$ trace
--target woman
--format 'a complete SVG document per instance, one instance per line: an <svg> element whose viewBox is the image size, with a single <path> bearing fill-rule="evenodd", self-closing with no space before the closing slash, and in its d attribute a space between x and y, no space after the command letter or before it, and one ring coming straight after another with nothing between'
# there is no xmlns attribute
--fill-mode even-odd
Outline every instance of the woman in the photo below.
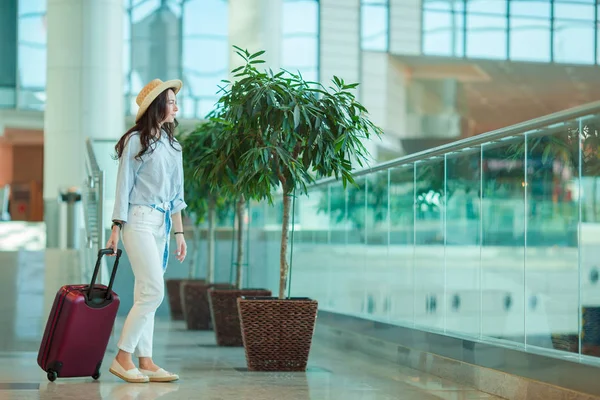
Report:
<svg viewBox="0 0 600 400"><path fill-rule="evenodd" d="M115 148L119 160L112 230L107 246L116 252L120 233L135 277L134 292L134 304L127 317L118 344L119 351L108 371L128 382L136 383L147 382L167 382L177 380L178 376L155 365L152 359L152 347L155 312L164 299L164 276L169 254L169 234L173 229L176 240L176 257L181 263L185 258L187 249L183 233L181 212L186 206L183 193L183 176L181 147L174 137L177 107L176 96L182 85L180 80L163 81L155 79L143 88L136 99L139 109L135 121L135 126L122 136ZM139 358L139 370L133 362L133 355Z"/></svg>

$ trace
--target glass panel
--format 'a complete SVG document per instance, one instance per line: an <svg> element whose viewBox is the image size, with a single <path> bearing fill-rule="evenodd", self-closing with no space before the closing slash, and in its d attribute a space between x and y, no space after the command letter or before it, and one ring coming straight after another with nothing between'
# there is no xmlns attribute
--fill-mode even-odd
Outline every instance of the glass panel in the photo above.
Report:
<svg viewBox="0 0 600 400"><path fill-rule="evenodd" d="M453 24L456 20L452 18L452 13L424 10L423 21L424 26L423 31L423 53L430 55L452 55L455 48L457 39L454 34L457 30Z"/></svg>
<svg viewBox="0 0 600 400"><path fill-rule="evenodd" d="M184 37L190 38L199 35L207 37L222 37L226 38L228 34L228 5L226 1L222 0L189 0L184 3L183 23L184 25Z"/></svg>
<svg viewBox="0 0 600 400"><path fill-rule="evenodd" d="M480 235L481 219L480 211L481 162L481 152L480 147L446 155L446 247L445 251L446 273L446 330L476 336L480 334L481 316L481 241Z"/></svg>
<svg viewBox="0 0 600 400"><path fill-rule="evenodd" d="M600 343L597 332L600 319L600 292L599 288L600 264L600 173L600 116L596 115L592 117L582 118L579 126L580 138L582 142L581 161L581 173L580 188L575 187L576 192L575 199L580 198L581 203L580 246L580 283L581 315L583 320L581 324L583 331L581 335L582 345L581 353L597 357L600 356ZM573 332L566 332L570 334L567 338L568 348L562 349L573 351L574 343Z"/></svg>
<svg viewBox="0 0 600 400"><path fill-rule="evenodd" d="M188 89L194 97L207 96L215 96L219 89L218 85L221 84L221 80L227 78L227 72L225 68L220 68L216 65L212 68L205 64L203 67L206 69L200 71L185 67L184 71L187 77ZM188 43L191 45L194 43Z"/></svg>
<svg viewBox="0 0 600 400"><path fill-rule="evenodd" d="M594 10L595 8L593 4L578 4L570 2L568 3L555 1L554 6L554 17L557 19L567 19L572 20L587 21L591 22L594 21Z"/></svg>
<svg viewBox="0 0 600 400"><path fill-rule="evenodd" d="M579 142L576 122L567 122L565 126L549 129L527 137L527 235L525 263L526 267L524 300L525 306L527 345L531 345L552 348L551 334L566 335L577 335L579 322L577 314L579 285L577 237L577 230L579 223L579 202L574 196L574 189L579 185Z"/></svg>
<svg viewBox="0 0 600 400"><path fill-rule="evenodd" d="M390 299L392 291L392 279L397 272L397 266L389 262L388 258L389 250L389 243L388 184L388 170L367 176L367 205L365 234L366 252L364 284L366 288L366 299L365 312L372 318L379 320L388 320L390 311Z"/></svg>
<svg viewBox="0 0 600 400"><path fill-rule="evenodd" d="M416 183L415 204L416 208L415 223L415 324L425 328L436 328L440 330L444 328L444 310L445 276L444 247L445 243L444 228L444 206L445 202L444 181L444 158L436 158L418 162L415 166Z"/></svg>
<svg viewBox="0 0 600 400"><path fill-rule="evenodd" d="M547 1L537 0L520 0L518 1L510 1L510 9L511 19L515 17L524 17L533 18L539 20L550 20L550 2L546 0Z"/></svg>
<svg viewBox="0 0 600 400"><path fill-rule="evenodd" d="M554 42L554 57L556 62L590 64L594 64L594 26L593 22L572 21L556 20L554 30L555 37Z"/></svg>
<svg viewBox="0 0 600 400"><path fill-rule="evenodd" d="M192 98L180 92L177 99L179 110L178 114L180 118L194 118L195 114L196 104L197 102Z"/></svg>
<svg viewBox="0 0 600 400"><path fill-rule="evenodd" d="M525 137L513 137L494 143L482 145L482 193L481 216L482 224L481 275L481 332L482 336L508 340L523 344L525 331L524 320L524 313L525 237L525 197L524 193L525 177Z"/></svg>
<svg viewBox="0 0 600 400"><path fill-rule="evenodd" d="M414 202L415 198L414 165L391 169L390 174L389 197L390 217L388 265L393 269L393 274L388 278L391 286L390 311L390 322L410 325L414 324L415 302L415 267L414 256L415 244L414 240L415 234L415 211Z"/></svg>
<svg viewBox="0 0 600 400"><path fill-rule="evenodd" d="M354 228L347 218L347 193L344 189L341 183L331 185L328 205L329 225L329 252L339 255L327 266L328 274L328 296L325 304L318 303L320 308L328 309L333 311L338 309L342 295L345 291L344 285L340 283L340 272L345 270L344 262L347 249L348 237L350 233Z"/></svg>
<svg viewBox="0 0 600 400"><path fill-rule="evenodd" d="M315 67L318 63L317 44L314 37L285 37L285 45L282 49L282 59L286 69L293 73L298 69Z"/></svg>
<svg viewBox="0 0 600 400"><path fill-rule="evenodd" d="M467 13L481 13L489 15L493 15L506 16L506 0L467 0Z"/></svg>
<svg viewBox="0 0 600 400"><path fill-rule="evenodd" d="M282 25L284 35L292 34L305 33L316 35L318 32L318 18L316 18L318 11L318 3L314 0L302 0L298 1L284 1L283 6Z"/></svg>
<svg viewBox="0 0 600 400"><path fill-rule="evenodd" d="M596 63L600 65L600 23L599 21L596 26L596 36L597 38L596 42L597 46L596 51L597 56ZM597 8L598 21L599 20L600 21L600 4Z"/></svg>
<svg viewBox="0 0 600 400"><path fill-rule="evenodd" d="M329 266L335 264L337 256L330 251L328 238L329 234L329 186L311 189L308 195L300 197L296 200L297 213L294 236L294 253L299 255L294 257L292 279L292 296L308 296L321 302L327 300L330 281Z"/></svg>
<svg viewBox="0 0 600 400"><path fill-rule="evenodd" d="M18 5L19 9L19 15L24 16L32 14L45 14L47 6L47 0L20 0Z"/></svg>
<svg viewBox="0 0 600 400"><path fill-rule="evenodd" d="M298 1L284 1L282 11L283 15L281 49L281 67L295 74L300 72L305 80L316 81L318 76L319 60L319 40L318 36L319 14L319 8L318 3L314 0L302 0Z"/></svg>
<svg viewBox="0 0 600 400"><path fill-rule="evenodd" d="M217 97L210 98L202 98L197 101L195 116L195 118L201 119L205 118L210 112L214 110L216 104L219 98Z"/></svg>
<svg viewBox="0 0 600 400"><path fill-rule="evenodd" d="M14 108L16 104L16 90L13 88L4 88L0 87L0 108Z"/></svg>
<svg viewBox="0 0 600 400"><path fill-rule="evenodd" d="M273 206L264 201L264 209L265 220L264 231L264 238L265 242L264 249L263 258L256 261L260 265L264 265L264 286L268 289L272 290L274 296L278 296L279 290L280 251L281 244L282 202L280 195L273 199Z"/></svg>
<svg viewBox="0 0 600 400"><path fill-rule="evenodd" d="M336 300L338 304L335 310L354 315L358 315L366 311L366 307L365 266L366 243L365 238L366 205L365 194L365 178L356 179L357 186L347 186L346 215L345 222L348 228L346 232L347 238L346 245L336 264L336 277L340 278L337 284L341 289Z"/></svg>
<svg viewBox="0 0 600 400"><path fill-rule="evenodd" d="M186 83L185 93L180 94L181 116L185 118L202 118L212 109L217 97L218 83L228 77L229 51L229 46L227 38L228 30L228 7L227 2L220 0L188 0L180 6L176 3L168 3L168 7L172 11L165 14L170 18L176 18L182 15L182 33L183 37L181 61L183 72L182 78ZM156 0L149 0L142 2L137 2L134 6L132 12L132 23L137 23L148 17L160 7L160 2ZM137 70L130 73L129 56L125 56L125 73L127 77L126 89L131 93L137 93L145 83L139 74L146 66L137 66ZM130 22L126 16L126 41L130 34L128 26ZM124 50L128 53L137 49L129 49L129 42ZM128 107L129 112L137 111L137 106ZM137 42L143 46L151 43ZM175 65L180 65L178 60ZM210 57L205 56L210 53Z"/></svg>
<svg viewBox="0 0 600 400"><path fill-rule="evenodd" d="M510 21L510 52L509 56L511 60L536 61L550 61L550 21L544 19L530 18L512 17Z"/></svg>
<svg viewBox="0 0 600 400"><path fill-rule="evenodd" d="M133 23L137 23L150 15L156 10L160 7L160 0L147 0L132 6L132 19Z"/></svg>
<svg viewBox="0 0 600 400"><path fill-rule="evenodd" d="M470 57L495 58L506 58L506 30L507 20L505 16L500 17L492 16L475 15L469 14L467 17L467 56Z"/></svg>
<svg viewBox="0 0 600 400"><path fill-rule="evenodd" d="M380 51L387 51L388 27L388 6L379 6L363 5L361 8L361 45L363 50Z"/></svg>
<svg viewBox="0 0 600 400"><path fill-rule="evenodd" d="M431 10L450 11L452 8L452 3L446 0L424 0L423 3L423 9L428 11Z"/></svg>
<svg viewBox="0 0 600 400"><path fill-rule="evenodd" d="M38 0L31 1L20 0L18 4L19 13L18 30L18 70L19 88L17 108L43 110L45 105L46 69L46 58L47 36L45 19L46 9L46 2Z"/></svg>
<svg viewBox="0 0 600 400"><path fill-rule="evenodd" d="M452 43L452 47L454 50L454 56L465 56L465 40L464 42L465 34L465 17L462 11L458 11L453 14L453 24L452 26L453 30Z"/></svg>

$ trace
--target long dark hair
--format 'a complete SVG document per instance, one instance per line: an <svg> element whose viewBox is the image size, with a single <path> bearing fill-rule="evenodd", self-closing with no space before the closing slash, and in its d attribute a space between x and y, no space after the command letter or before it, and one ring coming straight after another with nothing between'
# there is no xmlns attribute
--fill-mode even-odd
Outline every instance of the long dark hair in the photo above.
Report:
<svg viewBox="0 0 600 400"><path fill-rule="evenodd" d="M134 126L125 133L118 142L115 147L116 155L116 159L120 159L122 155L126 142L134 132L139 133L142 148L135 158L139 160L145 154L151 154L154 150L159 139L152 132L160 132L161 128L160 122L166 118L166 114L168 99L168 88L157 96ZM175 129L178 125L178 121L175 118L174 123L163 123L162 128L167 134L169 139L170 145L176 150L180 151L180 148L175 147L175 140L174 135Z"/></svg>

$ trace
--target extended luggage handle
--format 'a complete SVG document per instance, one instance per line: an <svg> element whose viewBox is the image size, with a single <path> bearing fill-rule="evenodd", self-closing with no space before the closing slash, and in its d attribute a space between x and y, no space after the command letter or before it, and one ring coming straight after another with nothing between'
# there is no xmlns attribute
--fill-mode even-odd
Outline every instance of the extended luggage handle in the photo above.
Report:
<svg viewBox="0 0 600 400"><path fill-rule="evenodd" d="M110 255L114 254L114 250L111 248L107 248L105 249L101 249L98 251L98 255L96 263L89 288L87 298L88 301L91 301L92 295L93 290L96 279L99 272L101 260L103 255ZM116 275L116 273L120 257L121 257L122 251L121 249L117 249L115 262L113 266L109 283L106 294L106 299L109 299L112 288Z"/></svg>

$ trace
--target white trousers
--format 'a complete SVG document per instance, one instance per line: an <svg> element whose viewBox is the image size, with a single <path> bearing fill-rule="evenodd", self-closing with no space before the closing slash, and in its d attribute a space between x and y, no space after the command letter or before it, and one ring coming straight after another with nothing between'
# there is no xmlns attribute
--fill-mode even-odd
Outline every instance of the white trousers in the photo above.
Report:
<svg viewBox="0 0 600 400"><path fill-rule="evenodd" d="M129 211L128 220L124 225L122 233L122 238L125 250L130 261L135 278L134 291L134 303L125 321L118 345L119 349L133 354L137 357L152 357L152 350L155 312L162 302L164 297L164 280L163 257L166 240L165 214L151 207L145 206L132 206Z"/></svg>

